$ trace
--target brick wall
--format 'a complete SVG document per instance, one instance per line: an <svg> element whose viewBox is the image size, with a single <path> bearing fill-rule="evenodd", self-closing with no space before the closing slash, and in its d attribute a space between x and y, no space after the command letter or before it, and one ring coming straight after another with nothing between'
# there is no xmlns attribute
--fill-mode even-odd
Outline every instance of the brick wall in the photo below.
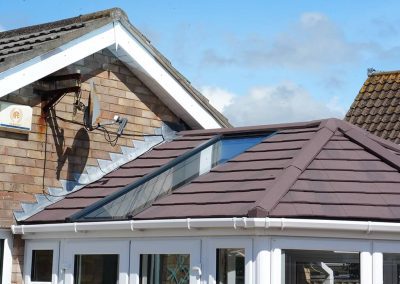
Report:
<svg viewBox="0 0 400 284"><path fill-rule="evenodd" d="M110 159L109 153L121 153L120 146L133 147L132 139L138 140L143 139L142 134L153 134L155 129L161 126L163 120L179 124L179 119L136 77L108 51L104 50L86 58L56 73L59 74L73 73L80 69L82 76L82 100L86 105L90 89L90 81L94 82L97 95L100 101L102 120L110 120L116 114L129 119L123 136L119 138L117 145L113 146L107 142L102 131L96 130L89 132L82 125L83 113L79 111L73 115L73 104L75 100L75 93L68 94L61 99L50 114L44 114L42 108L45 104L40 96L36 94L33 90L44 85L38 82L24 88L6 97L8 101L30 105L33 107L33 116L32 131L27 135L0 131L0 189L0 227L7 228L14 222L13 210L20 208L20 202L29 202L34 201L34 194L42 193L49 187L61 187L59 179L73 179L73 173L81 173L86 165L97 166L97 159ZM13 283L20 283L23 258L23 242L18 238L14 251L14 270ZM111 131L115 131L117 127L107 127Z"/></svg>

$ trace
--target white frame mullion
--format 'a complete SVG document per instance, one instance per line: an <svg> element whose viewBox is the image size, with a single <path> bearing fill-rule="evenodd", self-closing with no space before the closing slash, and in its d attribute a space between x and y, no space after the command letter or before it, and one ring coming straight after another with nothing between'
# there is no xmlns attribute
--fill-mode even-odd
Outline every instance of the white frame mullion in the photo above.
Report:
<svg viewBox="0 0 400 284"><path fill-rule="evenodd" d="M26 241L25 248L24 271L24 283L29 284L50 284L48 283L56 284L58 281L59 254L59 241L40 240L30 240ZM47 282L31 281L32 256L33 250L53 250L52 271L52 278L51 282Z"/></svg>
<svg viewBox="0 0 400 284"><path fill-rule="evenodd" d="M203 263L206 264L206 271L207 275L204 276L204 280L208 280L204 283L216 284L216 249L235 248L245 248L245 284L253 284L253 238L249 237L245 238L225 237L215 237L213 238L208 238L204 239L203 243L205 254L203 254Z"/></svg>
<svg viewBox="0 0 400 284"><path fill-rule="evenodd" d="M254 283L263 284L268 284L273 283L270 278L271 270L271 238L267 237L253 237L253 258L254 262L253 269L253 276L254 274L253 281Z"/></svg>
<svg viewBox="0 0 400 284"><path fill-rule="evenodd" d="M73 284L74 264L75 255L98 254L98 255L107 254L119 254L119 259L118 265L119 273L119 284L128 284L129 270L129 248L130 244L129 240L114 240L110 239L104 240L94 240L86 239L84 240L72 240L64 241L62 246L60 267L62 271L63 269L64 284Z"/></svg>
<svg viewBox="0 0 400 284"><path fill-rule="evenodd" d="M7 230L0 229L0 239L4 239L4 245L3 250L4 248L3 257L2 280L2 283L11 283L12 267L13 260L12 257L12 246L13 248L12 236L11 231Z"/></svg>
<svg viewBox="0 0 400 284"><path fill-rule="evenodd" d="M373 261L373 278L372 283L375 284L383 284L383 254L384 253L380 252L373 251L373 257L372 255Z"/></svg>
<svg viewBox="0 0 400 284"><path fill-rule="evenodd" d="M368 240L341 239L321 238L283 237L273 237L271 241L271 283L282 283L282 250L286 249L303 250L337 251L352 251L360 253L360 272L361 284L372 284L373 274L372 242Z"/></svg>
<svg viewBox="0 0 400 284"><path fill-rule="evenodd" d="M201 249L201 239L185 239L175 238L173 239L159 239L137 240L132 240L130 250L131 254L130 269L130 284L140 284L139 274L140 276L140 254L190 254L190 284L200 284L201 276L196 273L201 272L201 261L200 253ZM198 272L197 268L200 269Z"/></svg>

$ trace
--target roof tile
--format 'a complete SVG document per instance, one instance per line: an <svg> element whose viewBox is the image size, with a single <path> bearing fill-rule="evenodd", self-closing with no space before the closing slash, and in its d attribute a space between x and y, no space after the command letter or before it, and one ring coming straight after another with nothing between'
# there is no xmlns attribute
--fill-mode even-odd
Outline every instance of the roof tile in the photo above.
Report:
<svg viewBox="0 0 400 284"><path fill-rule="evenodd" d="M400 114L400 72L395 71L393 72L377 72L367 78L367 79L361 88L351 107L347 113L345 119L350 122L384 138L390 139L392 141L398 141L400 137L400 133L395 132L395 125L388 122L396 123L400 120L400 116L392 117L393 114Z"/></svg>
<svg viewBox="0 0 400 284"><path fill-rule="evenodd" d="M287 217L380 220L393 220L400 221L400 165L396 164L400 157L400 147L392 143L369 134L357 127L342 121L332 119L319 122L319 126L310 128L303 124L287 126L272 126L278 130L276 134L224 164L217 166L209 173L199 176L189 183L156 200L146 209L133 216L134 219L198 218L213 217L252 217L255 213L261 217ZM24 222L28 224L44 222L65 222L65 218L134 181L172 160L178 150L181 154L201 144L204 140L184 139L208 133L207 139L211 138L210 131L216 135L227 130L208 130L208 132L184 132L180 138L162 145L88 186L69 195L61 201L52 205ZM236 134L249 133L249 128L238 128ZM272 128L260 127L258 131L270 132ZM236 130L230 129L228 135L234 135ZM382 135L388 135L392 133L384 130ZM256 213L253 208L261 208Z"/></svg>

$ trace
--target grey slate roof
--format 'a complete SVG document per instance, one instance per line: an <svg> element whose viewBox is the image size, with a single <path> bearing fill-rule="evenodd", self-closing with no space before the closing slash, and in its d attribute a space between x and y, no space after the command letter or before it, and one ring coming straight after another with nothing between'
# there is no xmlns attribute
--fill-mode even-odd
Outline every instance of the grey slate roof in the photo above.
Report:
<svg viewBox="0 0 400 284"><path fill-rule="evenodd" d="M117 7L112 9L106 10L62 20L3 32L0 33L0 73L36 57L44 55L73 40L114 21L120 21L129 32L137 39L142 42L144 46L165 69L191 94L193 98L209 112L223 127L233 127L224 116L212 106L206 98L190 84L188 80L174 68L171 64L150 42L145 36L130 23L125 12Z"/></svg>
<svg viewBox="0 0 400 284"><path fill-rule="evenodd" d="M154 201L149 208L133 216L133 219L157 219L227 217L267 217L322 218L352 220L379 220L400 221L400 146L373 135L349 123L335 119L310 122L226 129L189 131L181 132L179 138L158 147L99 180L73 193L23 222L27 224L40 223L68 222L68 217L75 213L134 182L157 169L168 162L192 149L216 135L240 135L269 133L277 131L274 135L229 161L214 168L208 173L198 177L190 183L175 190L171 194Z"/></svg>

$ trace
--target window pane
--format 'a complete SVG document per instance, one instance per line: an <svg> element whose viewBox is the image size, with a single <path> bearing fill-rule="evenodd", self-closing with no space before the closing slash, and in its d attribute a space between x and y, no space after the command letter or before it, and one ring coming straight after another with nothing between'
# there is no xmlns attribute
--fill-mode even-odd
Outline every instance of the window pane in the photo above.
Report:
<svg viewBox="0 0 400 284"><path fill-rule="evenodd" d="M319 251L291 250L286 250L282 252L282 262L286 264L282 266L282 283L291 284L305 284L314 283L323 284L327 283L348 284L350 283L355 284L360 284L360 268L359 253L347 252Z"/></svg>
<svg viewBox="0 0 400 284"><path fill-rule="evenodd" d="M47 282L51 282L52 280L52 269L53 255L53 251L51 250L33 250L32 253L31 279L31 281Z"/></svg>
<svg viewBox="0 0 400 284"><path fill-rule="evenodd" d="M140 256L140 284L189 284L190 272L190 258L189 254L144 254Z"/></svg>
<svg viewBox="0 0 400 284"><path fill-rule="evenodd" d="M208 146L204 146L205 148L200 148L194 149L192 154L182 160L175 160L176 162L164 168L162 172L152 177L148 180L144 179L138 181L138 184L126 192L122 190L120 196L119 194L105 204L81 217L79 219L83 220L98 219L127 219L149 206L157 199L190 182L197 177L207 173L214 167L224 163L250 148L260 143L268 137L269 134L264 136L244 137L232 137L219 139Z"/></svg>
<svg viewBox="0 0 400 284"><path fill-rule="evenodd" d="M74 284L114 284L118 283L118 266L119 264L118 255L75 255L74 270Z"/></svg>
<svg viewBox="0 0 400 284"><path fill-rule="evenodd" d="M229 248L227 249L217 249L217 253L216 257L217 259L216 263L217 265L216 270L217 276L216 274L218 284L243 284L245 280L245 250L242 248Z"/></svg>
<svg viewBox="0 0 400 284"><path fill-rule="evenodd" d="M384 254L383 257L383 276L384 284L400 284L400 255L398 254Z"/></svg>

